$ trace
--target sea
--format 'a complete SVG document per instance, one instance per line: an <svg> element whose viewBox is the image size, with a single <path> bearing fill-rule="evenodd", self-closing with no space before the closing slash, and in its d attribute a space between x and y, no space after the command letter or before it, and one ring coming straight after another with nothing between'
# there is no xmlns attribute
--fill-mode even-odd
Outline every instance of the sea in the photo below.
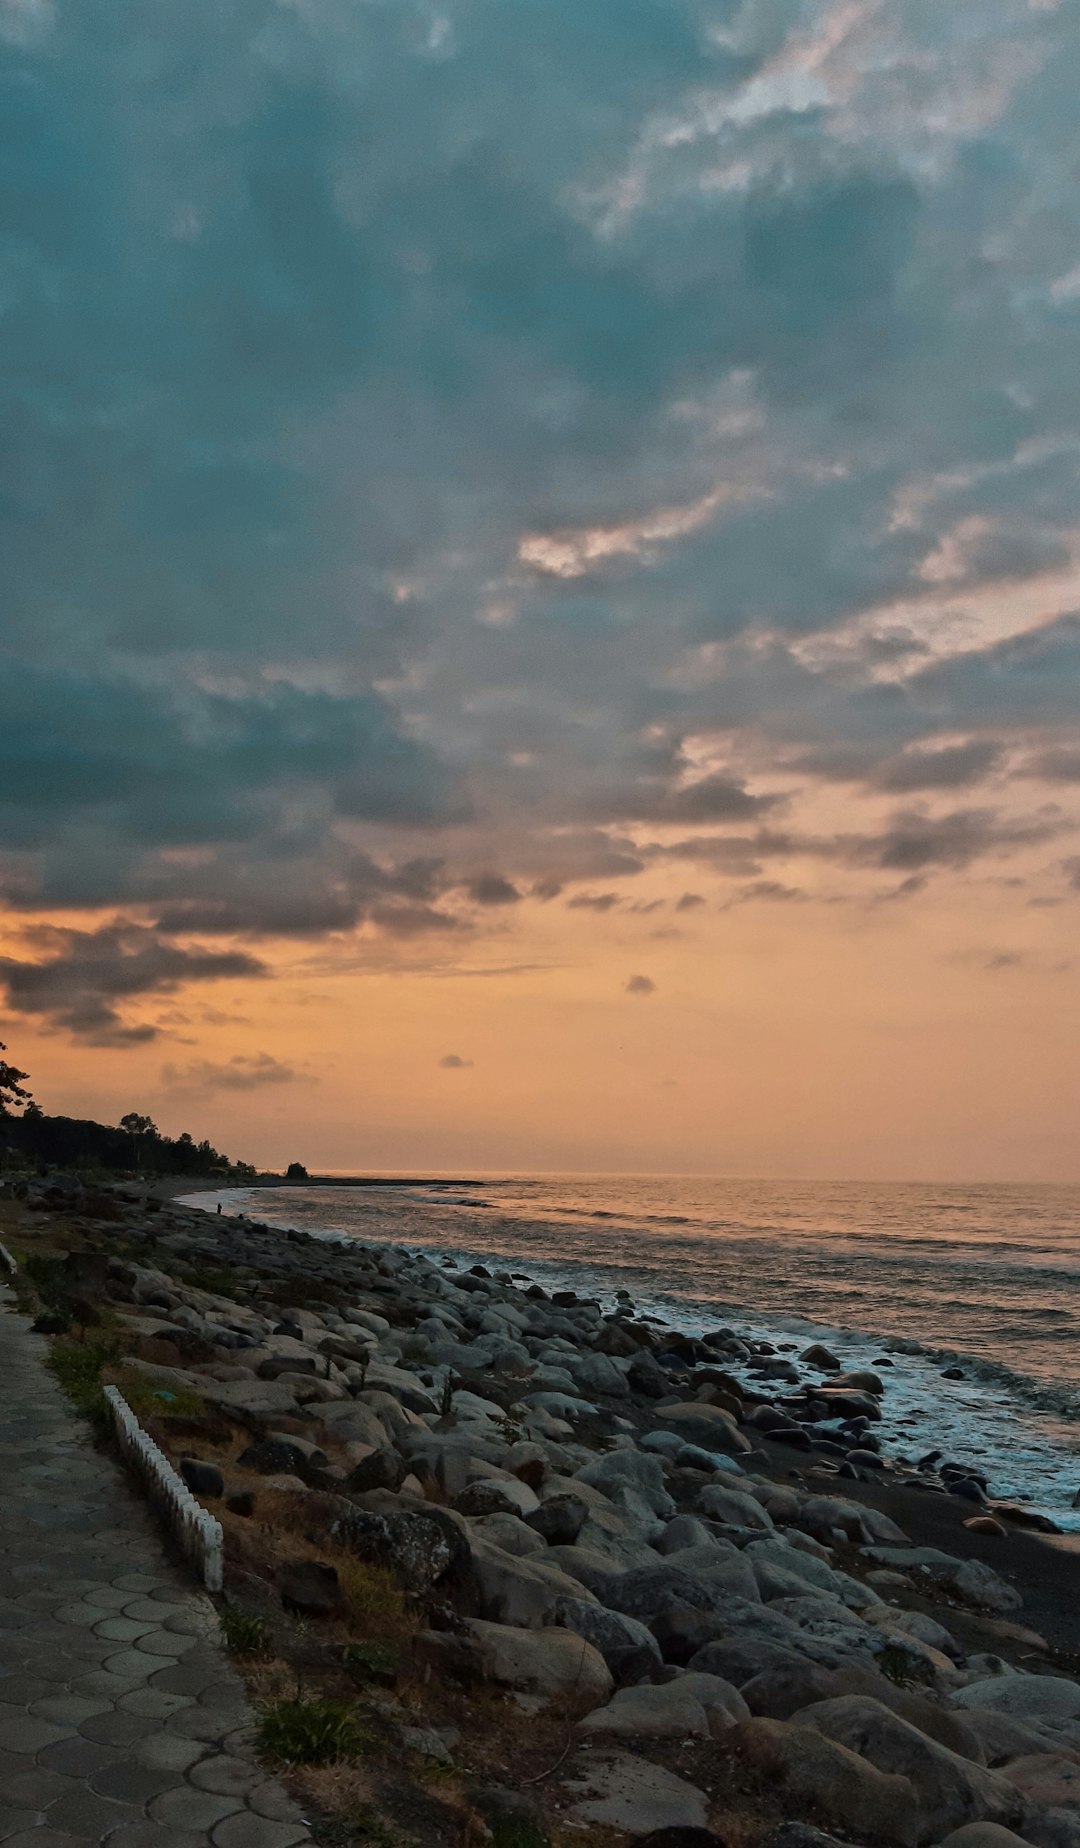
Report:
<svg viewBox="0 0 1080 1848"><path fill-rule="evenodd" d="M914 1460L933 1448L982 1469L995 1496L1023 1501L1072 1533L1080 1528L1080 1344L1080 1185L959 1185L836 1183L659 1176L543 1174L369 1185L239 1189L190 1196L188 1203L299 1229L335 1239L387 1242L462 1266L480 1262L551 1288L570 1287L611 1307L622 1290L639 1308L690 1334L725 1327L794 1355L811 1340L826 1341L848 1367L880 1363L886 1386L880 1435L886 1453Z"/></svg>

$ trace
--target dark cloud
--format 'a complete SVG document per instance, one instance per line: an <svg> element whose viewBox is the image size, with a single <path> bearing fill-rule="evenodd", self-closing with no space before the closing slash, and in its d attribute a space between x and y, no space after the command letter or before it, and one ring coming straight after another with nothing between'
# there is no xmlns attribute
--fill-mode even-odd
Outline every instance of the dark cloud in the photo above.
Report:
<svg viewBox="0 0 1080 1848"><path fill-rule="evenodd" d="M752 795L738 779L718 773L678 787L663 789L641 789L639 793L628 792L621 813L636 820L679 825L746 821L775 806L779 797Z"/></svg>
<svg viewBox="0 0 1080 1848"><path fill-rule="evenodd" d="M885 877L1022 850L1052 825L916 812L818 839L786 784L792 771L903 798L1030 774L1073 783L1080 633L1065 592L1080 475L1072 259L1075 29L1069 11L1009 0L900 1L876 12L692 0L563 0L521 8L490 0L352 8L191 4L166 14L139 1L114 11L17 7L9 34L8 149L25 181L11 210L0 472L6 599L0 696L0 893L22 911L135 912L168 933L346 938L365 925L399 938L479 928L521 895L594 894L671 859L765 886L770 863L796 852ZM975 586L994 593L988 634L1013 619L1026 632L983 646ZM687 765L730 764L687 783Z"/></svg>
<svg viewBox="0 0 1080 1848"><path fill-rule="evenodd" d="M428 905L400 903L375 904L370 911L371 920L388 936L404 938L457 931L464 928L462 920L454 915Z"/></svg>
<svg viewBox="0 0 1080 1848"><path fill-rule="evenodd" d="M608 912L617 906L620 901L619 894L612 892L600 894L582 893L576 895L567 901L567 908L571 910L588 910L602 914Z"/></svg>
<svg viewBox="0 0 1080 1848"><path fill-rule="evenodd" d="M686 892L681 895L676 904L675 908L677 912L685 912L702 907L706 902L703 895L691 892Z"/></svg>
<svg viewBox="0 0 1080 1848"><path fill-rule="evenodd" d="M1048 781L1067 784L1080 783L1080 747L1061 746L1040 752L1021 765L1021 773Z"/></svg>
<svg viewBox="0 0 1080 1848"><path fill-rule="evenodd" d="M727 906L757 902L787 904L804 902L808 896L802 889L771 880L757 880L738 889L728 902Z"/></svg>
<svg viewBox="0 0 1080 1848"><path fill-rule="evenodd" d="M963 869L985 855L993 855L1049 840L1062 830L1060 814L1017 820L1008 819L991 809L964 809L935 817L921 810L900 811L894 815L881 835L839 844L841 851L852 863L879 867L889 871L916 872L931 868Z"/></svg>
<svg viewBox="0 0 1080 1848"><path fill-rule="evenodd" d="M42 928L27 933L28 944L42 953L34 961L0 957L0 982L4 985L8 1005L15 1013L35 1015L90 1045L138 1044L158 1037L154 1025L127 1025L118 1009L125 1001L158 994L171 994L195 982L265 975L264 965L247 953L182 947L151 930L137 925L115 924L94 931Z"/></svg>
<svg viewBox="0 0 1080 1848"><path fill-rule="evenodd" d="M486 907L497 907L519 903L523 894L508 880L497 873L485 872L466 882L465 890L469 898L478 905Z"/></svg>
<svg viewBox="0 0 1080 1848"><path fill-rule="evenodd" d="M651 978L643 974L632 974L625 984L625 993L636 996L650 996L656 991L656 984Z"/></svg>
<svg viewBox="0 0 1080 1848"><path fill-rule="evenodd" d="M450 1070L472 1069L474 1062L455 1053L451 1053L442 1057L439 1061L440 1068Z"/></svg>
<svg viewBox="0 0 1080 1848"><path fill-rule="evenodd" d="M1000 763L1003 753L1000 745L990 740L975 739L960 744L908 750L879 764L869 779L873 786L891 793L966 787L981 780Z"/></svg>
<svg viewBox="0 0 1080 1848"><path fill-rule="evenodd" d="M819 747L798 756L798 769L827 779L865 783L868 788L894 794L967 787L979 782L1001 764L1005 749L999 741L978 738L957 743L913 745L897 753L882 752L881 744L863 740Z"/></svg>
<svg viewBox="0 0 1080 1848"><path fill-rule="evenodd" d="M268 1087L316 1081L309 1075L265 1052L253 1055L236 1055L224 1062L198 1060L183 1068L167 1063L162 1069L162 1083L169 1092L249 1091Z"/></svg>

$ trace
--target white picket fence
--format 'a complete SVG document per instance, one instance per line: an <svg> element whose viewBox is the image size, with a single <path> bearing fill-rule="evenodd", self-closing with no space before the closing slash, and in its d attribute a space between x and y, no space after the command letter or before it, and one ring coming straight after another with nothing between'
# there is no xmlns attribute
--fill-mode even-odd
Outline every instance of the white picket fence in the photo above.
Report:
<svg viewBox="0 0 1080 1848"><path fill-rule="evenodd" d="M144 1430L116 1387L108 1384L104 1391L120 1447L127 1461L144 1482L148 1497L176 1538L185 1554L197 1567L208 1591L220 1592L223 1584L223 1533L220 1523L202 1507L161 1451Z"/></svg>

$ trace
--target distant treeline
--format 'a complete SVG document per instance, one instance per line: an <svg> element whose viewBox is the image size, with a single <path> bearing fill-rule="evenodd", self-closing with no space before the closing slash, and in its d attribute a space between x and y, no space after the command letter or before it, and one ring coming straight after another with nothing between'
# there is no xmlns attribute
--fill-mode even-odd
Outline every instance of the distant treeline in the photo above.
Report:
<svg viewBox="0 0 1080 1848"><path fill-rule="evenodd" d="M20 1116L0 1114L0 1168L42 1167L129 1172L160 1175L203 1175L218 1173L247 1178L257 1173L252 1164L231 1161L207 1140L196 1142L187 1132L175 1138L161 1134L149 1119L138 1119L146 1128L113 1127L90 1120L48 1115L32 1107Z"/></svg>

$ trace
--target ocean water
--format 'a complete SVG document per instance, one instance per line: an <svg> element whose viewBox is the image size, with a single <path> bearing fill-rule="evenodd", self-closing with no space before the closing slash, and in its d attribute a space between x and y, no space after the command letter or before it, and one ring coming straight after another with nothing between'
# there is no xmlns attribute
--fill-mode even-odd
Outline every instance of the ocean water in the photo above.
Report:
<svg viewBox="0 0 1080 1848"><path fill-rule="evenodd" d="M466 1187L446 1181L388 1187L263 1189L193 1196L190 1203L244 1212L267 1223L347 1238L389 1242L464 1262L489 1261L552 1287L567 1285L611 1303L617 1290L628 1290L637 1306L691 1333L722 1325L796 1349L810 1339L826 1339L848 1366L889 1358L881 1440L890 1453L914 1458L932 1448L982 1466L996 1495L1024 1500L1070 1531L1080 1531L1080 1511L1071 1505L1080 1488L1080 1187L771 1182L706 1178L546 1175L486 1178ZM962 1366L963 1381L943 1380L945 1366Z"/></svg>

